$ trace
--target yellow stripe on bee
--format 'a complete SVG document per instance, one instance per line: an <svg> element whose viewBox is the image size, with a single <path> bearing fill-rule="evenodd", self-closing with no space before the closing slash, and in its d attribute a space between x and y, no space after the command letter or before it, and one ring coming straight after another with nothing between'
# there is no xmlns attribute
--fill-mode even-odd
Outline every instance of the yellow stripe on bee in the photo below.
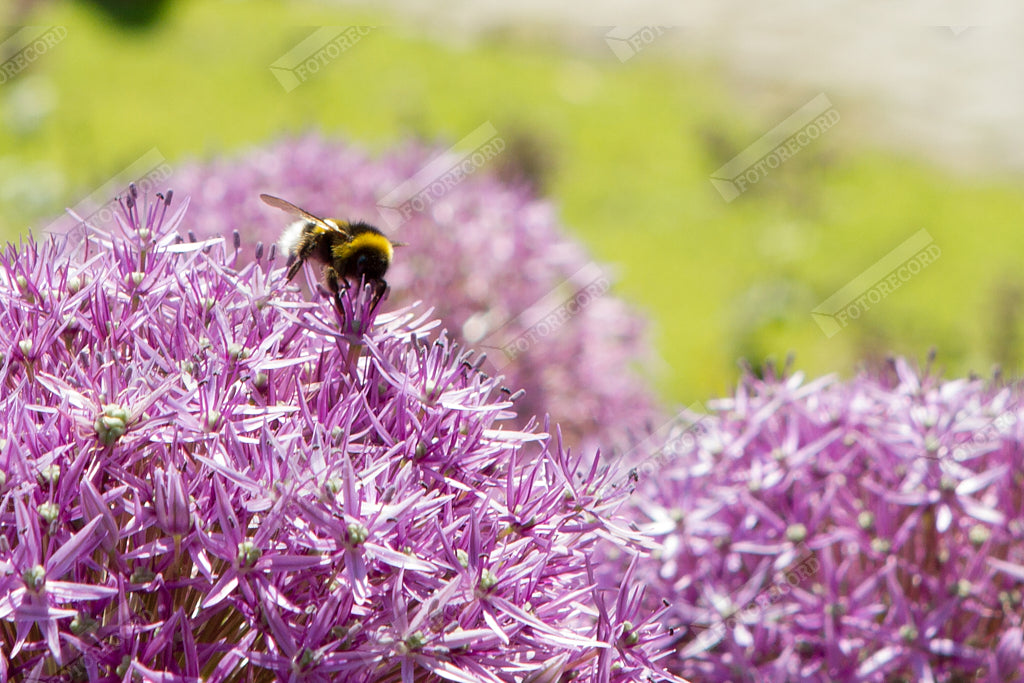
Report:
<svg viewBox="0 0 1024 683"><path fill-rule="evenodd" d="M323 222L332 228L332 231L337 231L344 232L347 228L349 224L343 221L338 221L334 219L323 219ZM315 234L322 234L330 232L321 225L315 223L309 222L310 227L309 231Z"/></svg>
<svg viewBox="0 0 1024 683"><path fill-rule="evenodd" d="M340 259L348 259L353 252L362 249L367 248L380 251L386 254L389 263L393 257L393 249L389 240L383 235L371 232L365 232L355 236L352 240L333 246L332 253L334 257Z"/></svg>

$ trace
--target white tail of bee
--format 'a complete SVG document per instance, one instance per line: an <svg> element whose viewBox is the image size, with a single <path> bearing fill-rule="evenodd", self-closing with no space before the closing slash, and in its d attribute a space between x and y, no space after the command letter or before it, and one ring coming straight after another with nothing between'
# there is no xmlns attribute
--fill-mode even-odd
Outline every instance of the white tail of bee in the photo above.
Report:
<svg viewBox="0 0 1024 683"><path fill-rule="evenodd" d="M304 220L298 220L289 225L283 232L278 242L279 249L286 254L292 255L296 254L296 249L306 227L308 222Z"/></svg>

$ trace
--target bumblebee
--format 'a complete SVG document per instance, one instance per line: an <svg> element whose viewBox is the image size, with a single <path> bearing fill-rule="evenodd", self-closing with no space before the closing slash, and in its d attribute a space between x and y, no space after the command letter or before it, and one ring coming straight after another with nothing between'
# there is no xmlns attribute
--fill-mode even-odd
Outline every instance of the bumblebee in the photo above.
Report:
<svg viewBox="0 0 1024 683"><path fill-rule="evenodd" d="M322 219L283 199L262 193L259 197L268 205L281 209L300 218L286 229L279 241L279 246L294 258L287 272L287 281L293 279L306 260L311 259L322 263L325 283L331 294L337 297L341 289L347 289L350 281L370 283L374 286L377 300L382 296L387 286L384 277L393 258L394 248L403 244L392 242L378 229L364 222L351 223L335 219Z"/></svg>

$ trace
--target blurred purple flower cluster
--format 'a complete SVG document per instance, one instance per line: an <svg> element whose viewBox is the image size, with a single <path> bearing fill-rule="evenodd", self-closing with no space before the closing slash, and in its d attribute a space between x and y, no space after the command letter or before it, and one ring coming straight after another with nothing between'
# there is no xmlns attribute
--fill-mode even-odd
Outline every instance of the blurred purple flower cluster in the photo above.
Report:
<svg viewBox="0 0 1024 683"><path fill-rule="evenodd" d="M661 541L662 549L640 569L654 597L670 602L669 622L678 625L674 671L698 681L1023 681L1022 638L1024 579L1024 398L1019 387L1000 387L978 380L942 381L897 359L884 376L863 375L847 383L825 378L805 384L800 376L763 379L746 376L734 397L712 403L710 415L682 414L669 439L641 467L642 485L634 501L641 528Z"/></svg>
<svg viewBox="0 0 1024 683"><path fill-rule="evenodd" d="M597 585L592 565L599 542L633 549L645 541L615 516L628 492L608 471L584 464L543 433L504 428L513 403L444 334L428 340L434 324L406 309L378 315L368 291L346 294L344 312L283 289L283 260L260 248L248 259L228 237L189 241L175 232L192 224L185 203L140 203L133 190L121 203L116 231L92 231L73 257L60 240L29 241L0 254L0 679L142 680L553 681L633 681L657 674L657 659L669 650L652 611L644 611L634 563L615 586ZM257 179L224 189L218 232L280 220L260 215L251 193ZM309 143L282 163L291 169L317 145Z"/></svg>
<svg viewBox="0 0 1024 683"><path fill-rule="evenodd" d="M517 408L522 421L547 412L560 426L567 445L606 451L620 447L659 419L654 397L638 366L651 358L642 318L620 300L606 293L610 280L578 243L566 237L550 204L535 199L528 187L506 184L485 169L445 184L418 212L406 206L399 226L390 227L387 197L443 157L442 149L411 146L375 158L355 147L313 134L245 152L239 158L175 166L172 182L176 192L191 197L189 226L200 237L220 236L237 227L246 242L274 243L291 218L260 203L258 195L264 192L283 197L319 216L368 221L409 246L399 249L387 279L392 288L389 307L423 301L455 339L489 355L484 371L505 376L505 385L526 391Z"/></svg>

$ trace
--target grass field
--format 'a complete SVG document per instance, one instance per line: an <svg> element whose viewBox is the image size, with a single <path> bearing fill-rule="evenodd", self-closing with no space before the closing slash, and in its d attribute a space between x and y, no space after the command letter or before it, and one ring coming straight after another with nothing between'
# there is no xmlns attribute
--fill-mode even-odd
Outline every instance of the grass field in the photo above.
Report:
<svg viewBox="0 0 1024 683"><path fill-rule="evenodd" d="M49 3L21 23L66 27L66 37L0 88L0 236L11 239L76 201L154 147L169 163L225 153L312 128L381 150L414 136L446 146L490 120L518 155L537 166L540 188L558 206L566 224L617 277L616 293L650 314L662 363L655 368L657 387L672 401L687 402L720 394L734 382L740 356L756 364L794 352L797 367L814 374L852 369L895 352L920 358L934 346L947 373L986 372L998 361L1012 375L1021 371L1020 338L1024 288L1020 265L1024 242L1019 226L1024 194L1014 178L960 178L864 144L866 123L858 114L858 102L839 91L828 95L841 118L838 124L737 199L727 203L709 181L710 175L819 92L782 92L783 107L756 108L713 63L681 63L656 43L623 64L605 45L602 28L580 29L567 40L552 30L509 30L472 42L427 38L399 18L305 3L187 1L169 4L166 14L150 28L124 30L82 3ZM942 255L832 337L825 336L810 312L923 228ZM320 26L377 26L357 43L290 92L276 79L270 67Z"/></svg>

